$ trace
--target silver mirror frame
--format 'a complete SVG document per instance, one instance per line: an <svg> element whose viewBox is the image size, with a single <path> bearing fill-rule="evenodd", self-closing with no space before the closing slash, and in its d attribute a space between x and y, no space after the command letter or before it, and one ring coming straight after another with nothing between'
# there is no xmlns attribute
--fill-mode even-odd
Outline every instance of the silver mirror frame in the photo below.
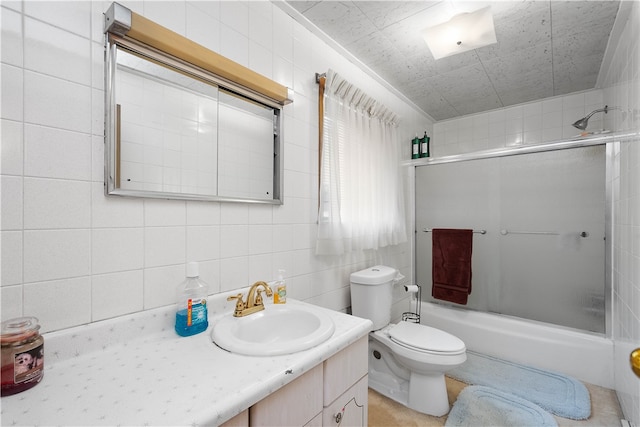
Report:
<svg viewBox="0 0 640 427"><path fill-rule="evenodd" d="M279 205L283 204L283 171L284 165L283 146L284 142L283 133L283 106L268 99L257 96L254 92L236 86L198 69L178 67L188 74L193 74L196 78L207 80L222 87L227 88L249 98L254 99L274 109L274 148L273 199L256 199L211 195L133 190L128 190L117 187L116 176L119 159L117 152L117 145L115 87L118 43L116 43L117 36L105 33L105 173L105 194L111 196L118 196L165 199L251 203ZM171 61L171 66L180 65L180 60ZM120 44L124 40L118 40Z"/></svg>

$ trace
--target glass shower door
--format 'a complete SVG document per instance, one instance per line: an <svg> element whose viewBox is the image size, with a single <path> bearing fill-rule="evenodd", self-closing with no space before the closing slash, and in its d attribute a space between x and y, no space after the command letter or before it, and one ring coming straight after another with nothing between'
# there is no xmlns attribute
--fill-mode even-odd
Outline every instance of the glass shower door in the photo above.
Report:
<svg viewBox="0 0 640 427"><path fill-rule="evenodd" d="M486 234L474 234L472 264L472 291L466 308L504 314L600 333L605 333L605 207L606 201L605 146L594 146L547 152L420 166L416 168L416 266L418 283L423 286L423 300L437 302L431 296L431 234L422 230L434 228L466 228L486 230Z"/></svg>
<svg viewBox="0 0 640 427"><path fill-rule="evenodd" d="M499 312L506 314L596 332L604 332L604 309L605 191L604 146L582 148L501 158L501 195L500 262L501 278Z"/></svg>

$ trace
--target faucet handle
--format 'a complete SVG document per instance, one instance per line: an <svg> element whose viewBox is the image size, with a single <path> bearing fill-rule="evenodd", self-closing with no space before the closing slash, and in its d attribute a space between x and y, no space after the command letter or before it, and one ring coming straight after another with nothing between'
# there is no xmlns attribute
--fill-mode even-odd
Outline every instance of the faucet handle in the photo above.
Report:
<svg viewBox="0 0 640 427"><path fill-rule="evenodd" d="M264 305L263 303L263 299L261 293L262 293L262 289L257 289L257 294L255 300L255 305L257 306Z"/></svg>
<svg viewBox="0 0 640 427"><path fill-rule="evenodd" d="M243 296L242 293L237 293L239 294L229 296L226 301L231 301L235 299L237 300L235 308L234 315L236 317L242 316L242 312L245 308L245 304L243 300Z"/></svg>

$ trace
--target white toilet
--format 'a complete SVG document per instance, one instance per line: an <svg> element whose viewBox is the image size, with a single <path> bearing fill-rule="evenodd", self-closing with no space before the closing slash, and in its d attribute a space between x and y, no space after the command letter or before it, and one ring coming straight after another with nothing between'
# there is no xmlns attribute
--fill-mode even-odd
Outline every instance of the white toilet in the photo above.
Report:
<svg viewBox="0 0 640 427"><path fill-rule="evenodd" d="M446 332L424 325L403 321L396 324L390 324L393 285L398 281L399 274L397 270L390 267L379 265L350 274L352 314L359 317L370 319L373 323L372 331L369 335L369 387L390 398L414 410L436 416L441 416L450 412L444 373L464 363L466 359L466 347L462 340Z"/></svg>

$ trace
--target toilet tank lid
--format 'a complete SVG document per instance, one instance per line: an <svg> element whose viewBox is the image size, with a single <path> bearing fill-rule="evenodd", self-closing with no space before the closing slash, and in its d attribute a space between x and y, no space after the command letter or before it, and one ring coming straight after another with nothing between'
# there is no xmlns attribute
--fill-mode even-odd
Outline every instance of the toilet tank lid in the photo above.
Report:
<svg viewBox="0 0 640 427"><path fill-rule="evenodd" d="M377 265L351 274L350 279L351 283L367 285L379 285L387 283L393 280L397 275L397 269L390 267L381 265Z"/></svg>

